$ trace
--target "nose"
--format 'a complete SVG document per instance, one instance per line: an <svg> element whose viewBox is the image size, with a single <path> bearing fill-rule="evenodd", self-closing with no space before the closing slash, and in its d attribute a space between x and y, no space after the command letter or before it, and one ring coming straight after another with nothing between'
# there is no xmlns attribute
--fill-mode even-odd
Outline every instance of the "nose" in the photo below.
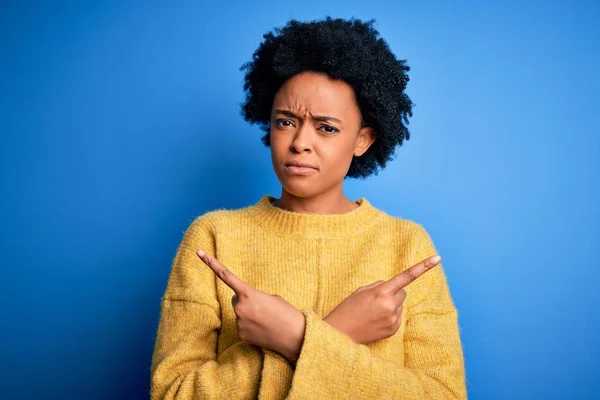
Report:
<svg viewBox="0 0 600 400"><path fill-rule="evenodd" d="M312 153L312 146L313 134L311 130L311 126L308 124L302 124L296 132L293 140L290 145L290 151L297 154L304 153Z"/></svg>

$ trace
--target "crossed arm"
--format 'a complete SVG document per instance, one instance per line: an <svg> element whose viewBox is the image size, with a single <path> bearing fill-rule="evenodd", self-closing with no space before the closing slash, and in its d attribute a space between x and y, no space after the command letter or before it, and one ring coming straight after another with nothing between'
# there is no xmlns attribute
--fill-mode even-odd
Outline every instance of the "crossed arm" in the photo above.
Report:
<svg viewBox="0 0 600 400"><path fill-rule="evenodd" d="M280 312L288 306L293 308L281 315L290 315L290 319L282 322L282 326L272 325L273 332L289 332L276 343L258 343L265 335L256 324L248 323L239 331L247 337L216 356L217 333L221 327L219 303L212 297L207 297L207 283L214 285L219 278L235 290L234 307L239 307L249 297L244 292L245 284L214 259L204 257L206 266L195 251L201 249L213 254L210 237L193 225L184 238L176 256L166 292L162 301L161 316L152 363L152 382L151 395L153 399L234 398L251 398L257 394L263 365L268 366L270 358L284 356L292 365L298 360L289 386L280 396L290 399L311 398L397 398L462 399L466 397L462 351L458 329L456 310L452 304L441 265L427 274L429 285L435 289L427 298L418 299L408 312L405 336L405 365L400 366L378 357L365 345L356 341L309 309L297 310L280 297L261 293L270 297L273 312ZM390 286L405 284L405 276L384 282ZM423 256L434 254L433 244L429 244L423 248ZM253 330L259 340L253 339ZM290 329L282 329L286 324Z"/></svg>

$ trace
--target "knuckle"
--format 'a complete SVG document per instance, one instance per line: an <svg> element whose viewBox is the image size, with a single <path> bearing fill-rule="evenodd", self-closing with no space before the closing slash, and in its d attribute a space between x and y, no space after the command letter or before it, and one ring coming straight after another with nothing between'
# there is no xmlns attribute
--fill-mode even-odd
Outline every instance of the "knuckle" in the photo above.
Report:
<svg viewBox="0 0 600 400"><path fill-rule="evenodd" d="M377 286L374 291L378 298L379 297L383 297L387 294L381 286Z"/></svg>
<svg viewBox="0 0 600 400"><path fill-rule="evenodd" d="M397 311L397 316L398 320L400 320L402 315L403 309L403 308L404 307L400 306Z"/></svg>
<svg viewBox="0 0 600 400"><path fill-rule="evenodd" d="M240 319L244 319L248 314L247 309L248 308L243 305L245 304L238 303L234 308L234 312L236 316Z"/></svg>
<svg viewBox="0 0 600 400"><path fill-rule="evenodd" d="M397 305L395 301L387 300L389 301L384 302L383 305L383 309L389 314L394 314L397 308Z"/></svg>
<svg viewBox="0 0 600 400"><path fill-rule="evenodd" d="M228 281L227 280L229 276L229 271L226 269L223 268L218 271L219 278L224 281Z"/></svg>
<svg viewBox="0 0 600 400"><path fill-rule="evenodd" d="M400 296L401 301L404 301L406 298L406 290L404 289L400 289L398 292L399 298Z"/></svg>
<svg viewBox="0 0 600 400"><path fill-rule="evenodd" d="M417 277L416 270L412 268L409 269L404 272L407 278L410 282L414 281Z"/></svg>
<svg viewBox="0 0 600 400"><path fill-rule="evenodd" d="M398 325L394 324L392 324L386 329L386 333L387 337L390 337L394 335L397 331L399 327Z"/></svg>
<svg viewBox="0 0 600 400"><path fill-rule="evenodd" d="M246 323L245 319L237 317L236 320L238 331L245 331L246 329L245 330Z"/></svg>
<svg viewBox="0 0 600 400"><path fill-rule="evenodd" d="M396 315L390 315L387 319L386 323L387 321L388 326L394 326L396 323L398 319Z"/></svg>

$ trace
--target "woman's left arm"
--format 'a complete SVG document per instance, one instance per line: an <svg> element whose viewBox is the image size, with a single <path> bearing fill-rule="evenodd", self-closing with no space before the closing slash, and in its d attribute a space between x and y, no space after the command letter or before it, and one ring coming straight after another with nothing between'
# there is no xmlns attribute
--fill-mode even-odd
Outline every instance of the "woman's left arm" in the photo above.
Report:
<svg viewBox="0 0 600 400"><path fill-rule="evenodd" d="M356 343L348 336L330 325L311 309L302 309L306 322L304 339L287 399L320 398L383 398L406 399L466 399L465 369L456 308L453 303L441 263L411 284L413 297L411 304L406 311L406 327L404 337L405 361L403 366L374 355L368 346ZM416 233L419 244L415 259L420 260L437 253L428 234L420 225Z"/></svg>

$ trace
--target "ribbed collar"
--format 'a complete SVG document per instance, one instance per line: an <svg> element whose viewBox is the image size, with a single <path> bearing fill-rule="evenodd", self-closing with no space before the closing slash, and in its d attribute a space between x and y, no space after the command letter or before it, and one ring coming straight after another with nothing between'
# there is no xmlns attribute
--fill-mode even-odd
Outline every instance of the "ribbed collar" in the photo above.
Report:
<svg viewBox="0 0 600 400"><path fill-rule="evenodd" d="M360 206L346 213L340 214L320 214L295 212L281 209L271 204L276 198L266 193L255 205L248 208L251 218L255 218L257 223L266 229L278 234L289 235L308 238L338 238L358 234L376 222L384 213L371 205L369 201L363 197L356 201Z"/></svg>

